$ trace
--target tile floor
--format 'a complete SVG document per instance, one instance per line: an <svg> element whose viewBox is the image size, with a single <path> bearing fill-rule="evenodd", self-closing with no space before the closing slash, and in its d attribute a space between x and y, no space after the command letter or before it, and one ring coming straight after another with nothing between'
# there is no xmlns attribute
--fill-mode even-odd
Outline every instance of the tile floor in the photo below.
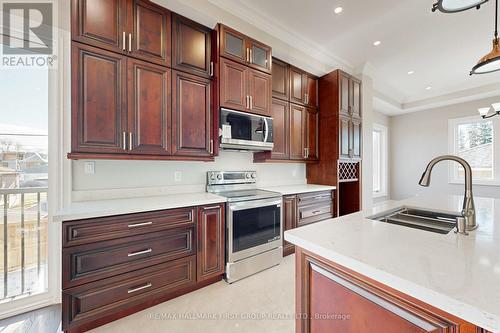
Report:
<svg viewBox="0 0 500 333"><path fill-rule="evenodd" d="M294 255L284 258L282 264L230 285L223 281L217 283L150 308L93 330L92 333L200 333L248 333L294 333ZM61 332L61 312L60 305L52 306L0 321L0 333L56 333Z"/></svg>

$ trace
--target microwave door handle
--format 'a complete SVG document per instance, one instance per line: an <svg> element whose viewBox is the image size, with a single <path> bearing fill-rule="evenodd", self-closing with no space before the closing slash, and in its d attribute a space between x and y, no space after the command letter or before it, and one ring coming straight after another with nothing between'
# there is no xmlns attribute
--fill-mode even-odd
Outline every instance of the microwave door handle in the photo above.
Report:
<svg viewBox="0 0 500 333"><path fill-rule="evenodd" d="M268 138L268 123L266 118L263 118L264 122L264 138L263 142L266 143Z"/></svg>

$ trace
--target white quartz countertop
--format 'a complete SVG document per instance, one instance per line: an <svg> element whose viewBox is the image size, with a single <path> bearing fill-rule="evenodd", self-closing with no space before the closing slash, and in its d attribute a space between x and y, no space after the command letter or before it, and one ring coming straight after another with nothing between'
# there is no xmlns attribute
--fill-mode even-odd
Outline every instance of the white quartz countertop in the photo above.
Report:
<svg viewBox="0 0 500 333"><path fill-rule="evenodd" d="M281 193L283 195L287 195L305 193L323 191L334 190L337 188L334 186L321 185L309 184L301 184L297 185L288 185L278 186L262 187L263 190L273 191Z"/></svg>
<svg viewBox="0 0 500 333"><path fill-rule="evenodd" d="M177 208L203 205L207 205L226 202L226 198L216 195L204 192L198 193L176 194L169 195L134 198L119 199L91 201L74 202L68 207L57 213L53 218L54 221L64 221L116 215L117 215Z"/></svg>
<svg viewBox="0 0 500 333"><path fill-rule="evenodd" d="M482 198L475 198L478 228L467 236L455 234L452 230L449 234L444 235L371 220L365 217L403 206L436 210L456 213L461 211L463 197L459 196L444 196L440 197L417 197L399 202L393 201L378 205L370 210L324 221L285 232L285 239L302 248L346 267L492 332L500 332L500 199Z"/></svg>

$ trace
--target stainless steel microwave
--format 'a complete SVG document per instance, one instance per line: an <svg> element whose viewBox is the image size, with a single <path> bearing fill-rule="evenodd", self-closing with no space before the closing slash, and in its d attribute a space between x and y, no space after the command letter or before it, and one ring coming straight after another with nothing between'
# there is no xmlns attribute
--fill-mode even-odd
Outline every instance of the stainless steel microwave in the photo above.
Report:
<svg viewBox="0 0 500 333"><path fill-rule="evenodd" d="M222 108L220 110L220 147L223 149L242 150L265 151L271 151L273 148L273 118Z"/></svg>

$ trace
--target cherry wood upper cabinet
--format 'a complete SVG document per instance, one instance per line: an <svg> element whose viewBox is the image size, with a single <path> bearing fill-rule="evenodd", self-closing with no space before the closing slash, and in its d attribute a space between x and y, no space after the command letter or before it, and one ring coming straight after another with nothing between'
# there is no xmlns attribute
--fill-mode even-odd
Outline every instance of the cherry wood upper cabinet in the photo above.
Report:
<svg viewBox="0 0 500 333"><path fill-rule="evenodd" d="M71 4L72 20L72 39L80 42L118 52L124 52L127 47L128 32L126 32L128 8L128 0L110 0L106 1L98 0L72 0Z"/></svg>
<svg viewBox="0 0 500 333"><path fill-rule="evenodd" d="M208 28L204 26L177 14L172 13L172 68L187 72L193 74L209 78L213 75L213 63L211 63L211 41L212 29Z"/></svg>
<svg viewBox="0 0 500 333"><path fill-rule="evenodd" d="M340 115L339 118L339 158L350 158L351 136L351 121L349 117L344 115Z"/></svg>
<svg viewBox="0 0 500 333"><path fill-rule="evenodd" d="M350 95L351 88L349 76L346 75L340 72L339 76L339 95L340 99L339 112L342 114L346 115L350 115L351 93Z"/></svg>
<svg viewBox="0 0 500 333"><path fill-rule="evenodd" d="M211 81L208 79L174 70L172 84L172 99L173 111L172 115L173 151L173 155L192 156L211 156L213 152L213 143L211 135L211 126L212 122L211 111Z"/></svg>
<svg viewBox="0 0 500 333"><path fill-rule="evenodd" d="M305 127L306 111L305 107L298 105L290 104L290 159L299 160L305 159L306 155L305 149L306 147L306 132Z"/></svg>
<svg viewBox="0 0 500 333"><path fill-rule="evenodd" d="M247 82L249 101L249 106L250 112L266 116L269 116L271 112L271 88L272 82L271 75L263 73L259 71L251 69L248 69L247 72L248 77Z"/></svg>
<svg viewBox="0 0 500 333"><path fill-rule="evenodd" d="M132 27L128 28L132 33L129 37L129 46L128 50L133 56L137 57L166 66L171 66L171 12L148 1L140 0L134 0L132 10Z"/></svg>
<svg viewBox="0 0 500 333"><path fill-rule="evenodd" d="M290 92L289 89L289 66L288 64L277 59L273 57L272 70L272 91L273 97L285 100L288 100Z"/></svg>
<svg viewBox="0 0 500 333"><path fill-rule="evenodd" d="M87 152L120 153L126 152L126 144L125 139L127 128L125 107L126 103L126 74L127 70L126 57L118 54L81 44L73 44L72 49L72 152Z"/></svg>
<svg viewBox="0 0 500 333"><path fill-rule="evenodd" d="M279 159L288 159L290 154L289 145L290 138L289 123L289 115L290 111L289 107L289 103L278 99L273 98L271 112L271 116L273 119L273 137L274 145L272 153L272 158Z"/></svg>
<svg viewBox="0 0 500 333"><path fill-rule="evenodd" d="M249 107L249 103L247 91L248 91L247 84L247 67L238 63L220 57L220 106L243 111L248 111Z"/></svg>
<svg viewBox="0 0 500 333"><path fill-rule="evenodd" d="M166 66L171 66L170 54L171 50L171 16L170 11L149 1L141 0L72 0L72 40L121 53Z"/></svg>
<svg viewBox="0 0 500 333"><path fill-rule="evenodd" d="M362 150L362 139L361 124L361 120L357 119L358 118L353 118L351 122L351 129L352 133L351 136L352 138L350 156L352 158L359 159L361 158Z"/></svg>
<svg viewBox="0 0 500 333"><path fill-rule="evenodd" d="M128 59L128 131L127 136L129 153L136 154L146 154L161 155L170 154L170 148L171 98L170 94L171 70L167 68L131 58Z"/></svg>
<svg viewBox="0 0 500 333"><path fill-rule="evenodd" d="M318 80L317 78L310 75L306 74L306 83L307 81L305 92L305 103L307 106L314 107L314 108L318 107Z"/></svg>
<svg viewBox="0 0 500 333"><path fill-rule="evenodd" d="M197 281L199 282L223 274L225 269L225 225L223 205L199 207L198 226L198 242L197 265Z"/></svg>
<svg viewBox="0 0 500 333"><path fill-rule="evenodd" d="M290 67L290 102L300 104L304 104L305 100L304 97L304 93L306 82L304 82L305 77L303 71L299 69L294 67Z"/></svg>
<svg viewBox="0 0 500 333"><path fill-rule="evenodd" d="M319 113L317 109L313 108L306 108L306 140L307 138L306 147L306 159L313 161L318 160L319 156L318 152L319 148L318 145L318 141Z"/></svg>
<svg viewBox="0 0 500 333"><path fill-rule="evenodd" d="M361 83L358 79L351 78L351 82L350 97L351 112L352 116L357 118L361 118Z"/></svg>
<svg viewBox="0 0 500 333"><path fill-rule="evenodd" d="M241 63L258 70L271 74L272 62L272 48L253 39L237 31L222 24L218 25L220 37L220 48L219 55Z"/></svg>

